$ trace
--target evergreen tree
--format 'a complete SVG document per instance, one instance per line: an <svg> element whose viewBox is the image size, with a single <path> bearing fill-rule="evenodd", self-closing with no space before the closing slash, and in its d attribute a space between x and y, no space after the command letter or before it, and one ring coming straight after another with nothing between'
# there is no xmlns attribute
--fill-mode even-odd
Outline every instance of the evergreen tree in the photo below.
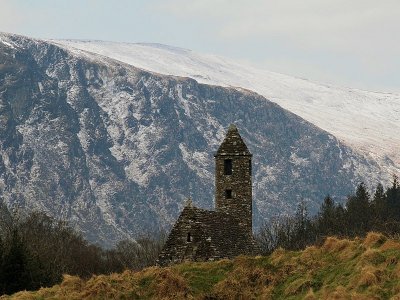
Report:
<svg viewBox="0 0 400 300"><path fill-rule="evenodd" d="M350 196L347 203L347 226L349 226L349 230L351 235L364 235L370 230L371 226L371 219L370 198L369 194L366 188L364 183L360 183L357 188L355 196Z"/></svg>
<svg viewBox="0 0 400 300"><path fill-rule="evenodd" d="M317 223L318 233L319 235L326 236L330 235L337 234L336 225L336 209L335 204L332 198L328 195L329 196L326 196L323 203L322 203L318 217Z"/></svg>
<svg viewBox="0 0 400 300"><path fill-rule="evenodd" d="M372 201L364 183L359 184L356 190L355 194L349 196L345 208L340 204L336 205L329 194L324 200L316 217L312 219L308 217L307 209L304 202L300 203L294 216L286 216L279 219L275 219L269 224L264 224L259 235L261 245L266 253L270 253L276 248L281 247L290 250L295 250L303 248L324 238L327 236L336 235L344 237L365 236L370 230L376 230L384 234L400 234L400 185L397 177L394 175L392 186L385 191L382 184L378 184L374 193Z"/></svg>
<svg viewBox="0 0 400 300"><path fill-rule="evenodd" d="M387 203L389 212L389 217L394 220L396 221L400 221L400 188L398 179L396 175L394 175L393 178L392 186L386 190Z"/></svg>
<svg viewBox="0 0 400 300"><path fill-rule="evenodd" d="M373 212L373 219L374 227L378 229L383 227L388 218L388 210L386 197L383 186L380 182L376 188L373 199L371 204L371 208Z"/></svg>
<svg viewBox="0 0 400 300"><path fill-rule="evenodd" d="M349 227L347 223L348 217L347 219L346 211L343 206L342 204L338 204L335 209L335 223L336 225L335 234L341 236L348 236L349 234Z"/></svg>

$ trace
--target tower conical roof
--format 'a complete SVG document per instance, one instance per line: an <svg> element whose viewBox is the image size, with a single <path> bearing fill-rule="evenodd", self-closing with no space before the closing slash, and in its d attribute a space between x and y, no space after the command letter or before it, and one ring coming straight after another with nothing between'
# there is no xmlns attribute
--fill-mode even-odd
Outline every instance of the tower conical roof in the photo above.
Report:
<svg viewBox="0 0 400 300"><path fill-rule="evenodd" d="M216 156L223 155L239 155L250 156L252 155L249 151L247 147L239 133L237 127L233 124L232 123L229 127L224 140L220 146L216 154Z"/></svg>

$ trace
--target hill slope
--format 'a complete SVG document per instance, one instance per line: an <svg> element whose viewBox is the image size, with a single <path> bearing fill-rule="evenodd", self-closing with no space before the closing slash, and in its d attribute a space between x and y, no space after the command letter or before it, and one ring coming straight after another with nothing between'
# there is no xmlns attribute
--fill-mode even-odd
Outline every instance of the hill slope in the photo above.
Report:
<svg viewBox="0 0 400 300"><path fill-rule="evenodd" d="M157 44L137 44L97 41L59 40L56 43L68 49L80 49L110 57L134 66L159 73L193 78L202 83L245 88L256 92L321 128L327 131L354 148L375 159L385 168L387 173L400 170L400 103L400 94L372 92L349 88L343 88L321 84L256 68L222 57L200 54L190 50Z"/></svg>
<svg viewBox="0 0 400 300"><path fill-rule="evenodd" d="M166 268L152 267L139 272L126 271L121 274L113 274L109 276L95 276L88 280L82 280L76 277L66 276L61 284L50 288L45 288L35 292L22 292L2 299L167 299L361 299L398 299L400 295L400 242L388 239L379 234L371 233L363 240L341 240L329 237L321 247L309 247L302 251L293 252L278 250L268 257L239 257L231 261L227 260L205 263L187 263Z"/></svg>
<svg viewBox="0 0 400 300"><path fill-rule="evenodd" d="M362 155L341 142L335 137L256 93L237 89L200 84L193 79L161 75L142 70L106 57L74 49L70 51L45 41L7 34L0 34L0 184L0 196L8 205L43 211L54 217L67 220L93 242L109 245L117 240L169 227L175 220L187 197L191 196L196 206L207 208L213 208L214 154L223 138L229 123L236 123L254 158L253 186L256 224L261 218L295 210L298 202L304 199L314 211L326 195L330 194L337 199L344 199L361 180L374 184L388 175L371 159Z"/></svg>

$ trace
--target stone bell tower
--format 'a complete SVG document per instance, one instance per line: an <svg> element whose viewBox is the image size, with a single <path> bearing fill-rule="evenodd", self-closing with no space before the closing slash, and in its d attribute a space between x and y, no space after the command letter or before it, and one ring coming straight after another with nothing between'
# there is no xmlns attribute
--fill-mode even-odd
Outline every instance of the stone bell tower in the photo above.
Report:
<svg viewBox="0 0 400 300"><path fill-rule="evenodd" d="M238 222L247 229L251 235L252 231L252 155L249 151L246 145L242 139L235 125L231 124L224 140L220 146L215 156L216 171L215 176L215 186L216 192L215 196L216 210L226 213L238 220Z"/></svg>

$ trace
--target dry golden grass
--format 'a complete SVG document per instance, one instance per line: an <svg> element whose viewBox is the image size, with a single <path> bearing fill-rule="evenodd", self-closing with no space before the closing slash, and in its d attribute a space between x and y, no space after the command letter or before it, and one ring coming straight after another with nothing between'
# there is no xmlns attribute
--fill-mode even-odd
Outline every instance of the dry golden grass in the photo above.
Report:
<svg viewBox="0 0 400 300"><path fill-rule="evenodd" d="M279 264L286 260L287 258L287 251L281 248L279 248L275 250L270 256L271 261L275 264Z"/></svg>
<svg viewBox="0 0 400 300"><path fill-rule="evenodd" d="M400 250L400 242L398 241L392 240L388 240L379 248L384 251L385 250Z"/></svg>
<svg viewBox="0 0 400 300"><path fill-rule="evenodd" d="M320 248L318 248L314 246L310 246L303 250L300 255L296 260L297 261L297 265L301 265L306 271L320 268L321 267L325 264L325 262L319 259L322 253Z"/></svg>
<svg viewBox="0 0 400 300"><path fill-rule="evenodd" d="M326 291L325 289L321 295L322 300L323 299L332 300L338 300L351 299L351 295L344 286L338 286L333 290Z"/></svg>
<svg viewBox="0 0 400 300"><path fill-rule="evenodd" d="M375 232L369 232L363 242L363 245L368 248L374 247L378 247L382 245L387 239L383 234Z"/></svg>
<svg viewBox="0 0 400 300"><path fill-rule="evenodd" d="M377 296L369 295L368 296L366 295L361 294L357 293L352 293L351 298L353 300L381 300L381 298Z"/></svg>
<svg viewBox="0 0 400 300"><path fill-rule="evenodd" d="M400 277L400 264L397 264L395 267L394 271L393 272L393 276L398 277Z"/></svg>
<svg viewBox="0 0 400 300"><path fill-rule="evenodd" d="M328 237L325 241L321 248L322 251L325 251L331 254L337 255L341 258L339 259L345 259L343 260L349 259L353 256L354 256L358 249L358 248L362 247L359 241L357 240L351 241L347 239L339 239L335 237Z"/></svg>
<svg viewBox="0 0 400 300"><path fill-rule="evenodd" d="M223 260L215 262L195 263L186 263L166 268L152 267L138 272L126 271L121 274L94 276L86 281L77 277L65 275L61 284L34 292L21 292L11 296L0 297L2 299L133 299L309 299L400 299L400 242L386 237L378 233L369 233L365 239L356 239L352 240L329 237L321 247L309 247L302 251L286 251L280 248L267 257L239 257L232 260Z"/></svg>
<svg viewBox="0 0 400 300"><path fill-rule="evenodd" d="M292 282L285 288L284 292L284 296L293 296L297 295L302 294L306 291L310 289L311 285L311 279L306 277L302 277L297 279Z"/></svg>
<svg viewBox="0 0 400 300"><path fill-rule="evenodd" d="M310 288L306 295L304 296L304 300L316 300L318 299L311 288Z"/></svg>
<svg viewBox="0 0 400 300"><path fill-rule="evenodd" d="M351 241L350 241L346 239L339 239L335 237L328 237L325 241L321 248L322 248L323 251L331 252L332 253L336 253L342 251L346 248L351 244Z"/></svg>
<svg viewBox="0 0 400 300"><path fill-rule="evenodd" d="M360 287L367 287L375 285L377 285L380 279L381 272L377 269L371 266L368 266L361 269L360 276L358 279L357 286Z"/></svg>
<svg viewBox="0 0 400 300"><path fill-rule="evenodd" d="M363 266L364 265L368 265L370 264L375 265L379 265L386 261L386 257L383 254L381 250L372 248L367 248L360 256L360 258L359 265Z"/></svg>
<svg viewBox="0 0 400 300"><path fill-rule="evenodd" d="M183 277L175 272L173 272L168 268L164 269L156 269L154 276L154 280L150 287L150 288L154 290L154 297L157 299L185 299L189 293L189 289L188 285Z"/></svg>
<svg viewBox="0 0 400 300"><path fill-rule="evenodd" d="M273 276L265 268L257 267L252 267L248 265L242 260L235 264L235 270L232 275L216 284L213 290L213 295L223 299L234 299L238 297L240 299L255 299L260 297L264 298L272 293L269 286L274 280ZM250 259L246 258L247 262Z"/></svg>

